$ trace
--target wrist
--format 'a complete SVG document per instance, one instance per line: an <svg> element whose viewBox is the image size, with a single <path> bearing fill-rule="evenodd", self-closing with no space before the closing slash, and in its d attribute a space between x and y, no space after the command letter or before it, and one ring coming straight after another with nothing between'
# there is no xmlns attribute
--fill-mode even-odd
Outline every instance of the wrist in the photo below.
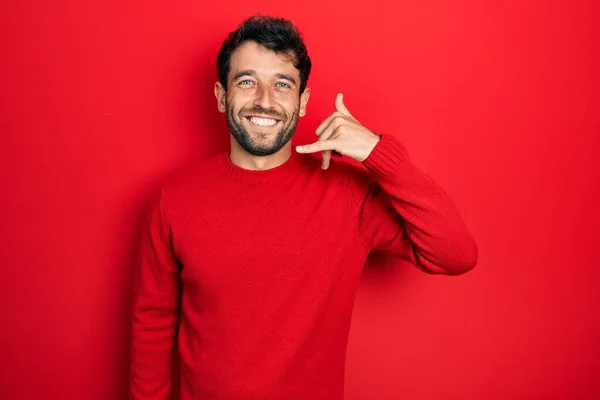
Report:
<svg viewBox="0 0 600 400"><path fill-rule="evenodd" d="M368 158L364 160L363 165L376 177L380 179L384 179L391 175L407 161L408 157L408 153L406 149L393 135L387 134L383 134L379 136L378 143L370 154Z"/></svg>
<svg viewBox="0 0 600 400"><path fill-rule="evenodd" d="M374 135L369 139L368 149L369 149L366 156L362 161L364 162L372 153L373 152L380 141L381 140L381 136L376 134L372 134Z"/></svg>

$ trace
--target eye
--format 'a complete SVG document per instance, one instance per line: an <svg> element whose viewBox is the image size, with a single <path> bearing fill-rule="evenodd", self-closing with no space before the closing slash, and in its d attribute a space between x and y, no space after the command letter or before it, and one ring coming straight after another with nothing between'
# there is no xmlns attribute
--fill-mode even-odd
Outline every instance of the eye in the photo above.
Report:
<svg viewBox="0 0 600 400"><path fill-rule="evenodd" d="M248 79L246 79L241 81L237 84L244 86L250 85L253 84L253 81Z"/></svg>
<svg viewBox="0 0 600 400"><path fill-rule="evenodd" d="M284 82L279 82L275 85L280 88L287 88L285 89L291 88L291 85L288 84Z"/></svg>

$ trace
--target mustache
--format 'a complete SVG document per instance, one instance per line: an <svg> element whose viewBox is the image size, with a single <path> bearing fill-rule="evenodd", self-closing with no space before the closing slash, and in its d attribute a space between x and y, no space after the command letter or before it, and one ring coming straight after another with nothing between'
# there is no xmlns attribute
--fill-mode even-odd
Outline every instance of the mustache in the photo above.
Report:
<svg viewBox="0 0 600 400"><path fill-rule="evenodd" d="M268 109L264 109L263 107L259 106L255 106L251 108L246 110L243 110L243 113L254 114L258 114L262 115L271 116L282 120L285 119L285 115L283 115L274 110Z"/></svg>

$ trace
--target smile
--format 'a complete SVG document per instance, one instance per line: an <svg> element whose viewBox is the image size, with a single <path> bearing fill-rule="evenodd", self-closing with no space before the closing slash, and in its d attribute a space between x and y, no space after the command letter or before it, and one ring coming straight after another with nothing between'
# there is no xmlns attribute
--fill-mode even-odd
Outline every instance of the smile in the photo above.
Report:
<svg viewBox="0 0 600 400"><path fill-rule="evenodd" d="M276 119L260 117L253 116L246 117L246 119L250 121L252 124L263 127L271 127L280 122Z"/></svg>

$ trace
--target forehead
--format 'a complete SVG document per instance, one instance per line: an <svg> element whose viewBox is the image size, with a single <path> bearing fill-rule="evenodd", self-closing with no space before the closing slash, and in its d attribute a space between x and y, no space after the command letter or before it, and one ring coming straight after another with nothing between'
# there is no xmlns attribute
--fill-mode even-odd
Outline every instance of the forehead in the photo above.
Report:
<svg viewBox="0 0 600 400"><path fill-rule="evenodd" d="M286 54L282 53L276 53L252 41L247 41L239 46L232 54L230 62L230 75L233 75L240 71L249 70L254 70L260 75L273 75L285 73L299 78L299 72L293 64L293 59Z"/></svg>

